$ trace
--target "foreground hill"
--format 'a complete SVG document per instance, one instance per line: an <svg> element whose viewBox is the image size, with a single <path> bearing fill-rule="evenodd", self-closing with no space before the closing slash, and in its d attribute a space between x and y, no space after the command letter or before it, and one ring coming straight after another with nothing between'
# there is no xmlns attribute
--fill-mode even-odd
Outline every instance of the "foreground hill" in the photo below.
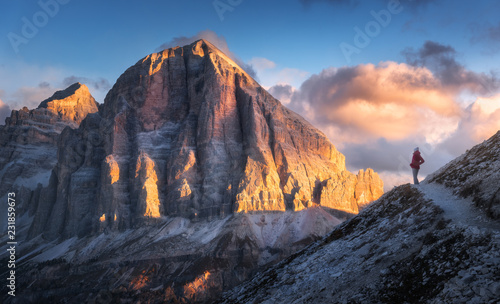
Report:
<svg viewBox="0 0 500 304"><path fill-rule="evenodd" d="M500 155L500 131L489 140L473 148L432 175L421 186L405 185L393 189L358 215L334 229L329 235L224 295L218 303L498 303L500 296L500 223L494 210L498 204L495 200L499 185L497 177Z"/></svg>

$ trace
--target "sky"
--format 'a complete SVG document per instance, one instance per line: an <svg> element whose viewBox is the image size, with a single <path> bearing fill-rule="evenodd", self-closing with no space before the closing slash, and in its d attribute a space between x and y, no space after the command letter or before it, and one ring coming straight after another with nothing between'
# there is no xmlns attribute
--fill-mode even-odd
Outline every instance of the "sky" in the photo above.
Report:
<svg viewBox="0 0 500 304"><path fill-rule="evenodd" d="M77 81L86 84L98 102L103 103L107 92L124 71L146 55L168 47L187 44L200 38L209 40L230 56L283 104L303 116L327 135L332 142L346 157L346 165L352 172L369 167L380 173L388 190L396 185L411 181L409 163L414 147L419 146L426 162L419 173L422 178L500 130L500 1L408 0L312 0L260 1L254 0L116 1L41 0L37 1L2 1L0 15L0 122L12 111L23 107L36 108L40 102Z"/></svg>

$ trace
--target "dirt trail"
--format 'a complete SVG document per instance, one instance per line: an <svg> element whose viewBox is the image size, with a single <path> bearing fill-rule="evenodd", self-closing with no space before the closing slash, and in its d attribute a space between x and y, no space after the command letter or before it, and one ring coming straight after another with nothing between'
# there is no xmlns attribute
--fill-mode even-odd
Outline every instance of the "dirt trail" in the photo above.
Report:
<svg viewBox="0 0 500 304"><path fill-rule="evenodd" d="M462 198L453 194L451 190L441 185L433 183L432 184L422 183L420 185L416 186L424 195L427 199L432 200L437 205L443 209L445 217L452 220L455 223L459 225L476 227L481 230L485 229L488 230L500 231L500 222L491 219L486 216L486 214L473 205L472 198Z"/></svg>

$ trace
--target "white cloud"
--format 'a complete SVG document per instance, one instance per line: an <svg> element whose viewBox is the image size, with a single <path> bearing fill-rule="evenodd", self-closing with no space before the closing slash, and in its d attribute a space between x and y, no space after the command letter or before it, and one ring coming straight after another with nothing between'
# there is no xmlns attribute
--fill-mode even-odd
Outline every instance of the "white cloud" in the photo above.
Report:
<svg viewBox="0 0 500 304"><path fill-rule="evenodd" d="M467 108L455 132L441 143L441 148L450 152L451 153L455 152L462 153L467 149L476 144L494 135L500 128L500 94L490 97L479 97Z"/></svg>
<svg viewBox="0 0 500 304"><path fill-rule="evenodd" d="M299 86L304 82L309 74L309 72L302 70L294 68L286 67L282 67L267 58L256 57L251 59L248 63L253 67L260 81L260 83L264 88L268 89L276 85L289 85L295 88Z"/></svg>
<svg viewBox="0 0 500 304"><path fill-rule="evenodd" d="M37 108L40 102L52 96L57 89L53 88L49 85L49 86L44 85L40 85L35 87L21 87L16 90L10 97L10 103L14 109L19 109L25 106L31 109Z"/></svg>
<svg viewBox="0 0 500 304"><path fill-rule="evenodd" d="M253 57L248 63L252 65L257 71L261 71L261 72L265 70L272 69L276 67L276 63L268 59L260 57Z"/></svg>
<svg viewBox="0 0 500 304"><path fill-rule="evenodd" d="M409 66L403 63L385 62L376 66L372 64L325 70L318 75L314 75L302 84L299 92L293 96L290 107L300 113L304 113L307 117L330 135L334 142L351 143L360 143L375 138L384 138L390 140L402 140L409 137L423 137L429 144L438 142L453 132L456 128L460 119L461 111L460 107L454 100L452 94L442 88L431 72L425 68Z"/></svg>

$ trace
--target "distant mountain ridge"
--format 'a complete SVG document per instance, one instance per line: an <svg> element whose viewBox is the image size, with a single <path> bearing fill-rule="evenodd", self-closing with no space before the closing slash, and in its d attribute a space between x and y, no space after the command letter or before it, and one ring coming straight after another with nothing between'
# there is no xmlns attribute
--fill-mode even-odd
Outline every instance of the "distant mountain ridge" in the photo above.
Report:
<svg viewBox="0 0 500 304"><path fill-rule="evenodd" d="M86 86L79 83L75 83L65 90L56 92L53 96L41 103L38 108L31 110L25 107L19 110L13 110L10 116L5 121L5 125L0 126L0 197L6 202L7 192L16 192L19 199L17 215L20 216L29 210L29 216L33 217L38 205L41 188L48 186L51 172L57 163L57 143L60 135L66 127L73 128L78 128L79 124L88 114L97 112L98 105ZM0 223L3 231L6 224L7 217L1 216ZM18 221L19 226L29 226L31 222ZM0 216L7 210L1 209Z"/></svg>
<svg viewBox="0 0 500 304"><path fill-rule="evenodd" d="M0 177L11 182L4 191L16 191L18 198L19 255L23 259L17 266L23 274L18 279L20 293L14 301L26 303L39 301L62 302L69 298L84 302L153 299L157 302L206 302L246 279L262 268L277 262L314 241L382 195L383 184L377 173L370 169L359 171L356 176L345 169L345 159L322 133L298 115L283 106L228 57L206 40L200 40L186 46L173 48L146 56L124 72L106 96L104 104L97 106L84 84L75 84L43 101L37 109L14 112L0 132L5 147L16 147L2 150L5 172L21 165L23 173Z"/></svg>
<svg viewBox="0 0 500 304"><path fill-rule="evenodd" d="M373 170L361 171L356 176L345 169L345 159L322 133L296 114L284 107L230 59L209 42L200 40L186 46L173 48L147 56L122 74L107 95L100 110L84 119L78 129L67 129L61 134L58 146L58 162L46 191L41 195L30 236L34 237L40 233L50 239L88 236L107 230L124 230L147 222L156 223L161 216L180 216L192 219L217 217L244 212L297 211L316 206L352 213L383 194L383 182ZM65 116L65 108L58 107L59 114ZM50 106L53 102L46 100L41 106Z"/></svg>

